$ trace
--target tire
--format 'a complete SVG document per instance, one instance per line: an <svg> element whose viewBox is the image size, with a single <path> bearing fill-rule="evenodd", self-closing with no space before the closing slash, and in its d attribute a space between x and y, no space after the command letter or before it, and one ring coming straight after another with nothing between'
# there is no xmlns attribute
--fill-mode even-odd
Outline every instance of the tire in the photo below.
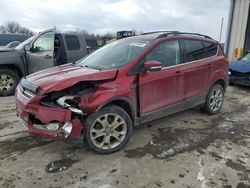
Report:
<svg viewBox="0 0 250 188"><path fill-rule="evenodd" d="M0 96L9 96L14 94L15 93L15 89L17 86L20 78L17 72L16 71L5 68L1 68L0 71Z"/></svg>
<svg viewBox="0 0 250 188"><path fill-rule="evenodd" d="M222 106L224 99L224 90L223 86L219 84L215 84L209 91L205 104L204 109L208 114L212 115L217 114L220 110Z"/></svg>
<svg viewBox="0 0 250 188"><path fill-rule="evenodd" d="M129 115L125 110L120 107L115 105L110 105L112 106L107 106L94 113L89 115L86 119L85 124L86 125L85 132L84 140L87 146L94 151L101 154L107 154L115 152L119 150L125 146L128 142L132 134L133 126L132 120Z"/></svg>

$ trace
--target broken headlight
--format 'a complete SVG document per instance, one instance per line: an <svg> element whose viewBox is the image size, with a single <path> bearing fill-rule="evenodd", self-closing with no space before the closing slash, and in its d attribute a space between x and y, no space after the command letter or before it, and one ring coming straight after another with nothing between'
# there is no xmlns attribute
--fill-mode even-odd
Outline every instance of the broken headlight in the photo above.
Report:
<svg viewBox="0 0 250 188"><path fill-rule="evenodd" d="M57 104L64 108L68 108L69 109L73 112L77 114L84 115L84 114L80 108L79 108L77 104L78 102L78 98L77 98L73 96L65 96L58 98L56 101Z"/></svg>

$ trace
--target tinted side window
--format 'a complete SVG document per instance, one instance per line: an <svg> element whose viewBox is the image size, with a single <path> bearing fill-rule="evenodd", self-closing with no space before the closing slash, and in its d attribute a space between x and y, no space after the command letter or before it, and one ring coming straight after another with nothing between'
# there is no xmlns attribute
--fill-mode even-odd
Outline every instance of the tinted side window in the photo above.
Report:
<svg viewBox="0 0 250 188"><path fill-rule="evenodd" d="M216 55L217 53L217 51L218 45L213 43L208 42L204 42L204 46L206 47L206 53L207 51L206 56L206 57L210 57Z"/></svg>
<svg viewBox="0 0 250 188"><path fill-rule="evenodd" d="M146 57L146 61L150 60L154 60L158 61L162 63L162 67L166 67L175 65L180 63L180 51L179 42L176 40L171 40L173 41L169 41L163 42L154 48Z"/></svg>
<svg viewBox="0 0 250 188"><path fill-rule="evenodd" d="M194 61L197 60L202 59L206 57L205 50L201 41L193 40L183 40L185 51L184 58L184 62Z"/></svg>
<svg viewBox="0 0 250 188"><path fill-rule="evenodd" d="M66 45L68 50L79 50L80 48L80 44L78 38L75 36L68 35L66 36L65 37Z"/></svg>

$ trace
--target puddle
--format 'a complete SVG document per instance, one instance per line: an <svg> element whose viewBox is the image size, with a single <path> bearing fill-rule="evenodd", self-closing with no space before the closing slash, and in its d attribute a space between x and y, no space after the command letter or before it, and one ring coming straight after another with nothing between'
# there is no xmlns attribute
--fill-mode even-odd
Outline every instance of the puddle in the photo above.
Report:
<svg viewBox="0 0 250 188"><path fill-rule="evenodd" d="M215 141L217 139L222 140L229 139L231 140L238 139L238 137L244 138L244 133L246 133L242 126L233 126L229 124L224 124L224 123L217 126L212 126L208 128L200 129L185 129L163 128L158 128L157 133L153 135L151 142L148 143L142 147L137 148L129 150L125 150L125 156L129 158L140 158L146 155L146 154L150 154L156 158L161 159L165 159L176 155L180 153L191 151L198 149L205 148Z"/></svg>
<svg viewBox="0 0 250 188"><path fill-rule="evenodd" d="M73 160L69 158L65 158L67 159L56 160L48 164L46 168L46 172L51 173L55 173L63 171L70 167L75 163L77 162L77 160Z"/></svg>
<svg viewBox="0 0 250 188"><path fill-rule="evenodd" d="M28 136L26 137L22 137L15 139L17 140L10 141L6 141L0 142L0 154L1 152L0 160L4 159L6 156L10 155L15 152L17 152L21 154L24 153L29 150L36 147L40 147L53 142L52 140L48 139L35 138L35 137Z"/></svg>
<svg viewBox="0 0 250 188"><path fill-rule="evenodd" d="M245 166L244 166L240 164L238 164L230 160L229 159L226 163L226 165L234 170L239 171L245 171Z"/></svg>
<svg viewBox="0 0 250 188"><path fill-rule="evenodd" d="M133 149L125 150L125 156L129 158L139 158L143 157L148 154L149 154L158 159L166 159L181 153L187 152L195 150L202 151L201 149L205 149L216 140L222 140L229 139L235 144L241 145L245 143L241 142L245 138L250 136L250 131L244 128L248 126L249 122L245 122L243 119L242 112L246 112L248 109L248 105L243 105L238 109L233 112L235 113L224 113L222 117L220 113L217 119L212 120L210 125L208 127L201 129L190 128L182 129L175 129L172 127L162 128L158 128L156 132L152 134L152 138L151 141L142 147L140 147ZM214 152L209 154L215 157L220 160L222 156L216 155ZM238 119L231 122L231 117Z"/></svg>
<svg viewBox="0 0 250 188"><path fill-rule="evenodd" d="M250 188L250 185L248 184L246 184L242 182L241 182L237 184L236 188Z"/></svg>

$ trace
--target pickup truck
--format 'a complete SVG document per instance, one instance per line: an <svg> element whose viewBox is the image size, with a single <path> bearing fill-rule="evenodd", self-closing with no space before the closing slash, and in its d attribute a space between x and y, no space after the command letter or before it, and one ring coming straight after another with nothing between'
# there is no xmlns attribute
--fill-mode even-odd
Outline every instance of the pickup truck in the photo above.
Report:
<svg viewBox="0 0 250 188"><path fill-rule="evenodd" d="M0 48L0 96L6 96L13 95L20 79L25 76L32 73L55 66L77 61L88 54L87 44L82 34L75 33L59 33L54 29L50 29L29 38L25 41L13 49L5 48Z"/></svg>

